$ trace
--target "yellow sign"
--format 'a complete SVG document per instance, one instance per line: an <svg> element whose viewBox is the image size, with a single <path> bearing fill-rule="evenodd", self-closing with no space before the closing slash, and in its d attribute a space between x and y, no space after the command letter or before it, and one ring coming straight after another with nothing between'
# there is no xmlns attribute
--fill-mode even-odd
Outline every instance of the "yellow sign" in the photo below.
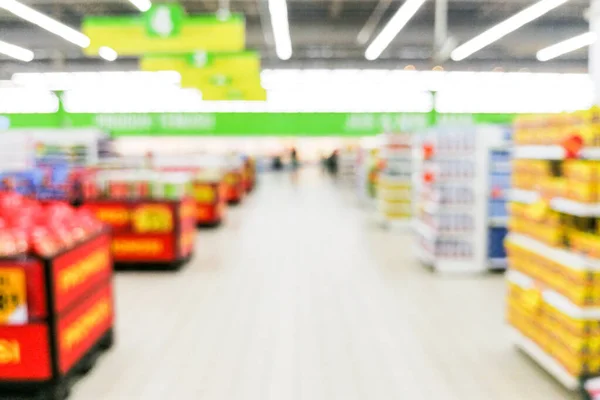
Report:
<svg viewBox="0 0 600 400"><path fill-rule="evenodd" d="M17 340L12 340L0 339L0 364L4 365L9 364L19 364L21 359L20 345Z"/></svg>
<svg viewBox="0 0 600 400"><path fill-rule="evenodd" d="M113 252L117 255L129 255L133 254L138 255L158 255L163 253L164 245L161 240L152 238L128 239L122 239L114 238L112 244Z"/></svg>
<svg viewBox="0 0 600 400"><path fill-rule="evenodd" d="M113 225L120 226L127 224L129 221L130 216L128 210L124 208L98 208L95 214L98 219L103 222L109 225Z"/></svg>
<svg viewBox="0 0 600 400"><path fill-rule="evenodd" d="M132 220L133 218L133 231L139 233L167 233L173 231L173 219L171 210L169 208L162 205L146 205L137 208L133 213Z"/></svg>
<svg viewBox="0 0 600 400"><path fill-rule="evenodd" d="M26 308L27 299L26 296L26 279L24 270L19 268L0 268L0 324L5 324L17 321L12 321L15 312L20 308ZM27 321L18 321L24 323Z"/></svg>
<svg viewBox="0 0 600 400"><path fill-rule="evenodd" d="M65 333L62 337L62 347L70 349L79 344L83 340L89 336L90 332L103 321L110 317L111 311L111 305L109 299L103 299L78 318L66 328Z"/></svg>
<svg viewBox="0 0 600 400"><path fill-rule="evenodd" d="M107 249L99 249L87 257L73 265L61 271L58 278L59 282L59 287L61 291L66 291L80 284L93 275L106 268L109 263L109 255Z"/></svg>
<svg viewBox="0 0 600 400"><path fill-rule="evenodd" d="M243 50L245 46L245 21L242 15L232 15L225 19L220 19L213 15L200 15L196 16L184 16L178 26L178 31L176 35L159 35L149 32L147 22L143 16L125 17L86 17L82 26L83 33L91 38L91 45L83 51L87 56L97 56L99 48L103 46L111 47L121 56L138 56L148 53L171 54L177 54L194 52L198 50L220 52L234 52Z"/></svg>
<svg viewBox="0 0 600 400"><path fill-rule="evenodd" d="M156 71L173 70L180 73L182 87L198 88L201 92L204 100L266 100L266 91L261 87L260 72L260 58L257 52L246 51L234 53L207 53L203 52L179 55L154 55L143 57L140 62L140 68L145 71Z"/></svg>
<svg viewBox="0 0 600 400"><path fill-rule="evenodd" d="M205 203L213 204L216 198L215 190L213 187L206 185L197 185L194 190L194 196L196 201L200 203Z"/></svg>

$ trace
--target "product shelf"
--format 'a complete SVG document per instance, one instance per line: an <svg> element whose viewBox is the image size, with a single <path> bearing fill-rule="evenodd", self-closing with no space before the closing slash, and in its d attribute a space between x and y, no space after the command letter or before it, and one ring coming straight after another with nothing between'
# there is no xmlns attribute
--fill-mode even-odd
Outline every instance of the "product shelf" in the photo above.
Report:
<svg viewBox="0 0 600 400"><path fill-rule="evenodd" d="M530 357L547 372L551 375L566 388L573 391L577 390L579 387L579 381L578 377L572 376L562 365L549 355L534 342L525 336L515 328L509 328L512 341L518 348Z"/></svg>
<svg viewBox="0 0 600 400"><path fill-rule="evenodd" d="M502 227L504 228L508 226L508 217L502 216L497 216L495 217L489 217L488 221L490 227Z"/></svg>
<svg viewBox="0 0 600 400"><path fill-rule="evenodd" d="M594 203L583 203L568 199L558 197L549 200L549 205L551 209L563 213L583 217L600 217L600 204ZM508 194L508 198L512 201L526 204L530 204L538 201L541 197L539 193L533 190L515 189L511 189Z"/></svg>
<svg viewBox="0 0 600 400"><path fill-rule="evenodd" d="M564 160L566 155L565 150L561 145L521 145L515 147L513 150L513 158L520 159L543 160ZM580 154L580 158L588 160L600 160L600 148L583 148Z"/></svg>
<svg viewBox="0 0 600 400"><path fill-rule="evenodd" d="M386 133L379 136L378 164L380 168L378 175L376 194L377 202L377 220L384 226L388 228L403 228L409 225L413 214L412 193L412 136L407 133Z"/></svg>
<svg viewBox="0 0 600 400"><path fill-rule="evenodd" d="M415 231L420 238L427 241L435 257L434 268L442 272L482 272L490 270L489 255L490 243L497 235L489 234L488 191L481 188L490 188L492 164L489 154L492 147L502 145L506 139L506 129L501 127L458 126L438 127L417 137L423 153L415 152L415 171L413 175L417 188L415 197L418 202Z"/></svg>

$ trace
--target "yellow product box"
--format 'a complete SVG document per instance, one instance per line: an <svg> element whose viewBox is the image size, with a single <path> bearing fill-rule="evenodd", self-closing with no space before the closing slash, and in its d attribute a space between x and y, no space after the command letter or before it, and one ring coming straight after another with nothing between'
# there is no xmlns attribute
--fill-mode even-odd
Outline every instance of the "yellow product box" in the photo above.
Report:
<svg viewBox="0 0 600 400"><path fill-rule="evenodd" d="M580 202L585 203L593 203L597 202L597 182L587 182L573 181L569 183L567 194L567 198Z"/></svg>

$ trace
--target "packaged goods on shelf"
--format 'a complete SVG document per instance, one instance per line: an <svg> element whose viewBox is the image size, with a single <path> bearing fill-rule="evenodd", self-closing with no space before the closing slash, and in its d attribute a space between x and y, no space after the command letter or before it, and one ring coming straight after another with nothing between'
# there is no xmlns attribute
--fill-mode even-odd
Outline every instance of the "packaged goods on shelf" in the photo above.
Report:
<svg viewBox="0 0 600 400"><path fill-rule="evenodd" d="M600 146L597 120L598 108L557 116L527 117L519 120L515 127L516 146L514 152L512 189L509 193L510 234L506 241L510 272L508 276L509 286L508 318L516 333L517 345L530 349L529 354L561 382L571 389L577 389L580 381L600 372L600 333L596 329L600 324L600 237L598 228L600 213L598 150ZM531 341L529 346L523 337Z"/></svg>
<svg viewBox="0 0 600 400"><path fill-rule="evenodd" d="M39 398L64 398L71 385L71 378L90 368L91 362L103 351L111 347L113 339L112 257L110 251L110 236L104 225L84 210L76 210L63 203L43 204L15 193L1 193L0 198L0 240L2 244L0 258L0 337L3 341L3 361L0 366L0 391L9 398L28 396Z"/></svg>
<svg viewBox="0 0 600 400"><path fill-rule="evenodd" d="M506 253L503 243L508 231L508 224L507 195L510 188L511 174L511 161L510 142L507 141L500 145L490 148L489 177L488 221L488 258L490 261L490 268L497 270L502 270L506 268Z"/></svg>
<svg viewBox="0 0 600 400"><path fill-rule="evenodd" d="M488 192L476 189L482 187L490 188L505 178L497 178L491 172L496 166L505 167L507 162L494 156L490 149L505 144L506 128L487 126L442 126L417 135L417 147L420 151L415 151L415 172L417 211L417 228L418 244L423 249L417 250L418 254L424 252L430 255L426 263L443 272L470 272L485 271L491 268L491 259L496 261L504 255L493 250L495 245L501 246L502 238L489 232L489 215Z"/></svg>
<svg viewBox="0 0 600 400"><path fill-rule="evenodd" d="M378 213L382 221L387 224L408 222L412 216L412 142L411 135L407 133L395 133L380 135L378 155L377 188L376 192Z"/></svg>

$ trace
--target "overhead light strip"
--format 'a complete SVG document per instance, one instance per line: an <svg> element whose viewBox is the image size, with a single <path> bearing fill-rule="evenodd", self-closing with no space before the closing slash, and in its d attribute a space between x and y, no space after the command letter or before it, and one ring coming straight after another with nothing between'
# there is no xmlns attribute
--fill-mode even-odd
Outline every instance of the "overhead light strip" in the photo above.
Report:
<svg viewBox="0 0 600 400"><path fill-rule="evenodd" d="M379 34L368 47L365 53L365 58L369 60L374 60L378 58L389 45L392 41L427 0L407 0L399 9Z"/></svg>
<svg viewBox="0 0 600 400"><path fill-rule="evenodd" d="M34 55L33 51L24 48L19 46L2 41L0 41L0 53L24 62L29 62L34 59Z"/></svg>
<svg viewBox="0 0 600 400"><path fill-rule="evenodd" d="M142 12L147 12L152 6L152 4L150 0L130 0L128 1Z"/></svg>
<svg viewBox="0 0 600 400"><path fill-rule="evenodd" d="M287 5L286 0L269 0L268 3L269 9L275 44L276 54L282 60L289 60L292 55L292 46L289 25Z"/></svg>
<svg viewBox="0 0 600 400"><path fill-rule="evenodd" d="M105 60L110 62L114 61L118 58L118 54L115 50L111 48L106 46L103 46L99 48L98 52L99 56Z"/></svg>
<svg viewBox="0 0 600 400"><path fill-rule="evenodd" d="M30 7L23 4L15 0L0 0L0 8L4 9L23 19L32 23L62 38L83 48L87 48L91 42L90 38L82 33L62 23L39 12Z"/></svg>
<svg viewBox="0 0 600 400"><path fill-rule="evenodd" d="M536 56L539 61L545 62L568 53L591 45L597 41L597 34L594 32L586 32L586 33L573 37L542 49L537 52Z"/></svg>
<svg viewBox="0 0 600 400"><path fill-rule="evenodd" d="M554 9L566 3L569 0L542 0L514 15L454 49L451 54L452 61L460 61L514 31Z"/></svg>

